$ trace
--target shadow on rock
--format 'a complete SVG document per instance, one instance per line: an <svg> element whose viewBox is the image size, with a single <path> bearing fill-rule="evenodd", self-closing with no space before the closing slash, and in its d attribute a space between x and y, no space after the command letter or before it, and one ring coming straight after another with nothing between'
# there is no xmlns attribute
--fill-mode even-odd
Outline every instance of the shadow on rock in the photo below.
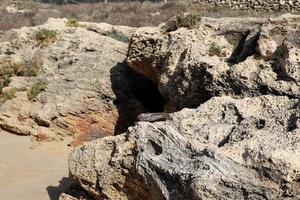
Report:
<svg viewBox="0 0 300 200"><path fill-rule="evenodd" d="M46 189L48 193L50 200L58 200L60 195L61 194L70 188L71 186L74 182L71 178L67 177L63 177L65 178L62 178L59 182L58 186L48 186Z"/></svg>
<svg viewBox="0 0 300 200"><path fill-rule="evenodd" d="M162 112L166 100L162 97L157 88L157 85L147 78L146 77L135 72L131 69L124 63L119 63L110 70L110 75L111 83L113 91L116 96L114 103L118 110L118 120L115 129L115 134L119 134L124 132L130 126L136 121L136 117L141 113L150 112Z"/></svg>

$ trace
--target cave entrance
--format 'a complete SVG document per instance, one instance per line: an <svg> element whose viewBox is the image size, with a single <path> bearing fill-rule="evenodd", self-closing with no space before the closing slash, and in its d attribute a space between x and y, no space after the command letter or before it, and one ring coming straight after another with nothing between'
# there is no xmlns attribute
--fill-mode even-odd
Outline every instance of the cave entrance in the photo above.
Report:
<svg viewBox="0 0 300 200"><path fill-rule="evenodd" d="M114 133L114 134L118 134L122 133L126 131L128 127L134 125L134 122L137 121L137 116L142 113L146 113L163 112L166 101L160 93L156 84L149 79L142 75L137 73L130 68L124 63L119 63L111 69L110 74L111 82L113 91L117 98L114 100L114 104L117 108L118 112L118 118Z"/></svg>
<svg viewBox="0 0 300 200"><path fill-rule="evenodd" d="M159 91L157 86L154 82L142 75L138 74L136 74L136 78L134 81L134 85L136 85L132 88L134 92L134 94L136 98L145 108L147 112L152 112L150 113L157 112L163 112L166 101Z"/></svg>

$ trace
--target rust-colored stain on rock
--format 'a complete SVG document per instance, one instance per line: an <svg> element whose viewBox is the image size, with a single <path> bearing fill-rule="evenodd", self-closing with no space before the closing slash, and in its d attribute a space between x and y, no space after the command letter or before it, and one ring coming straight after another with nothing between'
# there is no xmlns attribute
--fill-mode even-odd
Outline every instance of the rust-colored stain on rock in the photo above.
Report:
<svg viewBox="0 0 300 200"><path fill-rule="evenodd" d="M87 141L96 140L94 139L100 138L111 135L114 135L115 129L116 124L118 119L118 116L116 112L110 111L112 112L93 112L84 114L81 118L77 117L71 120L73 120L74 128L73 133L74 131L74 139L71 143L70 145L75 146L81 145L82 144Z"/></svg>

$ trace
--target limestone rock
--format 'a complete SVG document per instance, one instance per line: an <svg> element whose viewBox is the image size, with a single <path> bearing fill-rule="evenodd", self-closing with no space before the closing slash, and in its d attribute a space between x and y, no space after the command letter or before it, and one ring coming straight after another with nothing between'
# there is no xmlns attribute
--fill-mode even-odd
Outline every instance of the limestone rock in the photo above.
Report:
<svg viewBox="0 0 300 200"><path fill-rule="evenodd" d="M93 199L80 185L76 184L72 184L66 191L59 196L59 200L93 200Z"/></svg>
<svg viewBox="0 0 300 200"><path fill-rule="evenodd" d="M70 195L64 193L60 195L59 200L78 200L78 199L73 197Z"/></svg>
<svg viewBox="0 0 300 200"><path fill-rule="evenodd" d="M250 97L269 94L274 95L284 95L294 98L300 98L299 65L299 46L296 42L300 16L287 14L279 17L267 19L263 18L224 18L216 19L203 17L196 23L194 28L180 28L167 32L169 23L164 24L159 27L149 28L140 28L134 33L130 43L127 59L128 64L133 70L146 76L157 84L161 93L169 101L165 107L165 111L176 111L186 107L195 108L212 97L227 95L237 98Z"/></svg>
<svg viewBox="0 0 300 200"><path fill-rule="evenodd" d="M128 38L136 28L82 22L79 27L73 27L67 26L67 19L49 19L46 24L36 27L26 27L9 31L0 37L0 65L4 70L8 66L16 71L3 90L14 94L5 99L0 107L0 127L10 132L22 135L31 135L48 140L57 139L69 135L76 135L78 141L74 140L74 144L81 143L82 140L89 140L125 131L128 126L132 124L138 114L142 112L146 112L146 108L137 100L134 85L138 84L140 88L147 87L147 80L134 72L123 63L126 56L128 44L115 38L117 34ZM33 95L33 99L29 99L28 91L38 91ZM16 70L24 69L28 70L21 74ZM52 35L56 35L53 41L49 39ZM34 69L38 72L36 76L27 72L35 73ZM42 83L45 83L45 88L41 88ZM125 114L127 109L133 111ZM2 73L0 77L6 77ZM43 35L37 36L39 32ZM46 43L41 45L41 41Z"/></svg>
<svg viewBox="0 0 300 200"><path fill-rule="evenodd" d="M299 99L290 99L286 97L264 96L251 98L237 99L225 97L215 97L195 109L184 109L179 112L170 114L170 118L165 121L149 122L138 122L125 133L117 136L107 137L90 143L75 149L69 157L70 175L97 199L143 199L147 200L170 199L294 199L300 198L300 151L300 115Z"/></svg>

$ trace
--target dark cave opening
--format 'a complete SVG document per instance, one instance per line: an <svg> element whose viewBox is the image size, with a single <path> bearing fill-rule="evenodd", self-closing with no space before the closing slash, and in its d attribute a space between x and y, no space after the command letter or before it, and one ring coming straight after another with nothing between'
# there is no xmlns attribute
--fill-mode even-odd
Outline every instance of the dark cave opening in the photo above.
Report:
<svg viewBox="0 0 300 200"><path fill-rule="evenodd" d="M164 98L160 93L157 86L154 82L142 75L137 74L135 79L134 82L135 87L133 88L134 94L137 100L146 108L147 112L163 112L166 101Z"/></svg>
<svg viewBox="0 0 300 200"><path fill-rule="evenodd" d="M113 102L117 108L118 112L118 118L114 133L118 134L122 133L126 131L128 127L134 125L134 122L137 121L137 116L142 113L152 113L163 112L166 101L159 91L157 86L154 82L147 78L143 75L139 74L126 65L126 63L119 63L111 69L110 72L111 85L116 98Z"/></svg>
<svg viewBox="0 0 300 200"><path fill-rule="evenodd" d="M256 53L257 42L260 36L260 32L257 32L251 33L251 31L249 30L244 33L241 34L241 37L237 45L231 55L228 61L231 65L234 65L244 61L249 57L256 54L257 52Z"/></svg>

